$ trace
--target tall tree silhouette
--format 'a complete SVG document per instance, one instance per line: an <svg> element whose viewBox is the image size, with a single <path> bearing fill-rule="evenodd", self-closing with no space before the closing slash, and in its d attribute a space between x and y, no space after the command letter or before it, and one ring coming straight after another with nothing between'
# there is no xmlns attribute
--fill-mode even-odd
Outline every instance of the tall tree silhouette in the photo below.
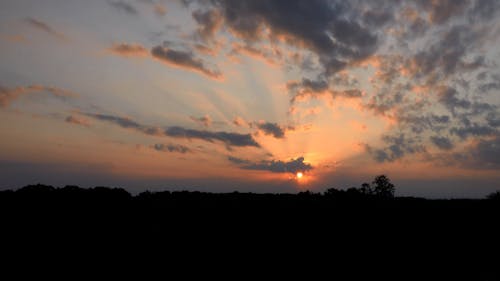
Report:
<svg viewBox="0 0 500 281"><path fill-rule="evenodd" d="M387 176L383 175L376 176L372 183L374 186L373 190L374 194L380 197L385 198L392 198L394 197L395 189L394 185L390 182L390 180Z"/></svg>

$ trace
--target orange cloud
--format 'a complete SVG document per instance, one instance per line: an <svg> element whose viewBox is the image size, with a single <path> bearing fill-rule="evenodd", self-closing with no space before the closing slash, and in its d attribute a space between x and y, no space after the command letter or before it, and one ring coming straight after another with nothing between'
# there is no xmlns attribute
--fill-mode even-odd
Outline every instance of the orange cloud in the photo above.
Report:
<svg viewBox="0 0 500 281"><path fill-rule="evenodd" d="M22 86L14 88L9 89L0 85L0 107L5 107L9 105L12 101L16 99L20 96L26 94L37 92L47 92L54 96L61 98L68 97L75 97L78 95L70 91L54 87L49 86L37 85L32 85L25 87Z"/></svg>
<svg viewBox="0 0 500 281"><path fill-rule="evenodd" d="M167 11L167 10L164 5L160 4L161 3L156 3L154 6L154 10L155 14L159 16L163 16L166 15Z"/></svg>
<svg viewBox="0 0 500 281"><path fill-rule="evenodd" d="M139 44L133 44L121 43L119 44L114 44L110 49L109 47L108 51L116 55L127 57L145 57L149 56L149 52L146 48Z"/></svg>
<svg viewBox="0 0 500 281"><path fill-rule="evenodd" d="M268 65L274 66L278 65L282 57L281 51L277 48L271 47L261 47L257 48L253 46L234 43L231 51L229 55L231 56L243 54L247 56L252 58L257 59L264 61Z"/></svg>

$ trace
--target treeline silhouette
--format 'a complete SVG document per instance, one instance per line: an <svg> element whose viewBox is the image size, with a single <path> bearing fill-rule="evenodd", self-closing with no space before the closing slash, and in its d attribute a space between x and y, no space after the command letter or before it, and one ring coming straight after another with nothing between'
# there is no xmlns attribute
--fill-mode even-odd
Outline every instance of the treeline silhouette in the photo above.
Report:
<svg viewBox="0 0 500 281"><path fill-rule="evenodd" d="M375 177L372 183L364 183L359 187L352 187L345 189L330 188L323 192L300 191L296 194L284 193L244 193L236 191L228 193L215 193L195 191L160 191L156 192L146 191L134 196L124 189L98 186L93 188L83 188L73 185L68 185L61 188L40 184L26 186L16 190L8 190L0 191L0 199L3 206L10 205L15 205L22 202L49 207L60 204L70 207L101 207L132 204L165 204L165 207L180 207L184 206L197 207L240 207L248 205L257 205L265 202L276 203L278 207L286 206L289 202L291 207L298 203L308 204L313 203L323 207L327 206L334 207L335 204L329 205L331 201L338 203L342 201L362 201L383 202L388 205L392 202L436 202L443 204L454 202L464 204L483 201L479 199L429 199L414 197L395 197L395 186L387 176L381 175ZM500 191L495 191L484 198L491 200L500 200Z"/></svg>
<svg viewBox="0 0 500 281"><path fill-rule="evenodd" d="M466 277L472 280L495 280L498 264L495 259L487 258L500 252L500 233L498 226L500 215L500 192L495 192L483 199L432 200L420 198L394 196L396 188L387 176L379 175L370 183L364 183L359 187L340 189L331 188L323 192L304 191L295 194L213 193L190 191L145 191L134 196L122 188L65 186L60 188L39 184L0 192L1 235L8 235L1 240L17 247L24 244L35 248L42 246L49 253L55 245L72 245L92 241L90 246L109 247L110 243L118 249L129 249L131 241L139 241L140 246L153 248L165 243L165 255L180 255L203 251L208 254L230 249L231 256L251 252L263 258L273 259L254 251L273 250L291 256L299 250L309 252L305 259L314 258L317 251L329 258L336 254L343 260L349 260L363 268L362 259L382 262L381 253L391 255L387 262L394 263L409 253L425 256L425 261L416 260L411 274L417 276L419 271L428 272L430 267L441 270L445 275L434 276L446 280L452 277ZM378 272L394 273L390 267L381 267ZM399 280L408 280L408 275L397 276ZM354 276L363 270L349 272ZM408 266L408 262L404 260L399 264ZM429 276L420 275L426 281Z"/></svg>
<svg viewBox="0 0 500 281"><path fill-rule="evenodd" d="M42 222L62 222L69 225L80 225L80 218L91 226L100 224L104 227L120 226L133 227L139 225L149 229L162 229L171 222L183 222L190 219L204 223L209 221L216 222L224 221L238 224L241 220L258 218L260 222L287 222L298 221L308 224L314 221L329 222L339 225L357 223L369 225L414 222L423 222L440 226L447 223L461 225L483 223L487 225L500 217L500 192L492 193L484 199L428 199L412 197L395 197L395 187L387 176L379 175L370 183L364 183L359 187L340 189L331 188L323 192L302 191L295 194L271 194L231 192L227 193L214 193L194 191L145 191L134 196L122 188L99 187L83 188L76 186L67 186L60 188L39 184L26 186L17 190L0 191L0 211L4 214L11 214L5 218L15 223L21 218L25 221ZM366 216L369 212L377 216Z"/></svg>

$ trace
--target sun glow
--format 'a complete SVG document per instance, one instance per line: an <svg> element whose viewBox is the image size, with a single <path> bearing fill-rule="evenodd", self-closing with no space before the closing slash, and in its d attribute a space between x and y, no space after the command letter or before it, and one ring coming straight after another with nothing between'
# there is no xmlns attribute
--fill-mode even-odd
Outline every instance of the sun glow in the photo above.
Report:
<svg viewBox="0 0 500 281"><path fill-rule="evenodd" d="M297 179L301 179L303 177L303 173L301 172L297 172L296 177Z"/></svg>

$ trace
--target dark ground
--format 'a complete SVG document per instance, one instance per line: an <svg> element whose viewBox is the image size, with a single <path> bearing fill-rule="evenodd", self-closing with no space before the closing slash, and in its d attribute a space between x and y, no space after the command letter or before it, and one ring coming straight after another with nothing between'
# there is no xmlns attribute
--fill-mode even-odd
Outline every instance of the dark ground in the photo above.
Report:
<svg viewBox="0 0 500 281"><path fill-rule="evenodd" d="M66 256L71 259L78 253L91 255L93 260L114 260L130 256L137 263L154 255L185 265L206 264L214 263L218 267L242 268L248 274L265 269L282 270L284 275L306 270L309 277L322 272L335 276L349 276L337 280L371 280L377 277L398 280L498 280L500 268L500 200L427 200L419 198L381 198L374 196L340 194L330 195L306 193L292 194L277 194L173 192L145 193L133 196L122 189L97 188L85 189L74 187L56 188L38 185L17 190L0 192L0 209L4 249L11 261L32 257L42 260L47 252L57 253L63 261ZM140 250L141 256L131 255Z"/></svg>

